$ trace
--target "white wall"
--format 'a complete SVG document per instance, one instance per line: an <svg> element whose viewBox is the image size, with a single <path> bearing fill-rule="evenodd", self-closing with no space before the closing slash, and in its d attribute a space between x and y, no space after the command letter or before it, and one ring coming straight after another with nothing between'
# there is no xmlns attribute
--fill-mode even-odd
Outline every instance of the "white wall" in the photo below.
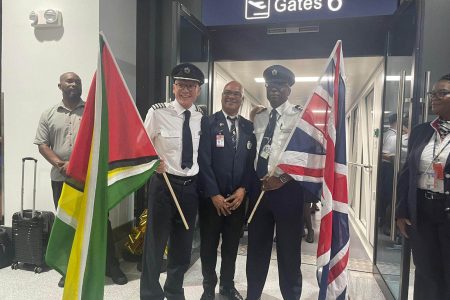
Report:
<svg viewBox="0 0 450 300"><path fill-rule="evenodd" d="M5 223L10 226L12 214L20 209L21 158L25 156L32 156L39 159L37 176L36 209L54 211L50 182L50 164L44 160L33 143L36 129L41 112L61 100L61 93L57 86L60 74L67 71L73 71L79 74L83 82L83 98L86 97L96 66L98 46L99 18L99 0L79 0L75 1L41 0L32 1L26 0L3 0L2 25L3 36L2 45L2 86L4 94L4 103L5 117L4 121L5 163ZM58 29L33 30L28 21L29 14L32 10L52 8L60 10L63 16L63 28ZM28 201L27 207L31 207L31 180L28 180L28 190L25 196Z"/></svg>
<svg viewBox="0 0 450 300"><path fill-rule="evenodd" d="M225 71L220 65L216 63L214 67L214 78L213 109L213 113L221 110L221 102L222 92L225 85L229 82L235 80L240 82L240 78L235 78ZM240 114L244 117L248 119L250 112L254 106L258 105L258 101L252 95L247 92L244 85L244 101L242 105L240 110Z"/></svg>

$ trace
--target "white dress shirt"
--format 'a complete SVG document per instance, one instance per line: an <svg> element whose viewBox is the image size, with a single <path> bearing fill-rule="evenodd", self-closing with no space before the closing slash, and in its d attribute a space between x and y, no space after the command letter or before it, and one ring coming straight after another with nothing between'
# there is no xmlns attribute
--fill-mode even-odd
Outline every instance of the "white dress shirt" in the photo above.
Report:
<svg viewBox="0 0 450 300"><path fill-rule="evenodd" d="M450 152L450 134L443 139L440 138L439 134L435 133L430 139L428 143L423 150L419 164L419 172L420 174L418 184L418 188L440 193L444 193L444 179L435 179L436 175L433 168L433 151L435 156L434 163L439 163L443 164L443 169Z"/></svg>
<svg viewBox="0 0 450 300"><path fill-rule="evenodd" d="M277 110L278 116L271 144L271 151L268 163L268 173L270 174L271 170L278 164L278 158L291 132L294 128L300 113L301 109L287 101L275 109ZM261 143L267 126L269 121L270 114L273 108L268 109L256 114L254 121L254 131L257 142L257 154L255 160L255 169L256 169ZM273 175L278 176L284 173L282 170L277 167Z"/></svg>
<svg viewBox="0 0 450 300"><path fill-rule="evenodd" d="M181 169L182 147L182 131L184 119L184 113L185 109L176 100L169 103L159 103L152 106L148 112L144 124L145 128L160 158L165 161L167 173L179 176L193 176L198 173L199 167L197 162L199 141L201 133L201 122L202 114L198 108L193 104L189 109L191 115L189 124L192 136L193 154L193 163L192 168Z"/></svg>

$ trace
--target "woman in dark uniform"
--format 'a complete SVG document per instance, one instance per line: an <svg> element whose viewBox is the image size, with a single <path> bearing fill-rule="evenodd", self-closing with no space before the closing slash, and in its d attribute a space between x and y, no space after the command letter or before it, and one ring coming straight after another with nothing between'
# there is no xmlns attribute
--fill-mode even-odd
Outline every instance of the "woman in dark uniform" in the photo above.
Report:
<svg viewBox="0 0 450 300"><path fill-rule="evenodd" d="M400 231L405 237L410 238L415 268L414 300L421 300L450 299L450 155L450 74L444 76L434 85L433 89L429 94L433 113L438 116L434 121L421 124L414 128L409 138L407 160L400 174L398 185L396 219Z"/></svg>

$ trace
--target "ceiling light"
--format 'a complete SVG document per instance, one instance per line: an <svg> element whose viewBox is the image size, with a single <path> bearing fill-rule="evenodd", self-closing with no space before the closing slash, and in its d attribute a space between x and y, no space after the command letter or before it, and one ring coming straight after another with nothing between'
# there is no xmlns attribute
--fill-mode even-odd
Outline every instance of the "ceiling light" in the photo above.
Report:
<svg viewBox="0 0 450 300"><path fill-rule="evenodd" d="M295 82L316 82L320 79L319 78L318 76L303 76L301 77L295 77ZM260 77L256 77L258 78L254 78L255 82L258 83L265 83L265 82L264 78ZM331 78L332 77L325 76L323 78L322 76L322 81L330 80Z"/></svg>
<svg viewBox="0 0 450 300"><path fill-rule="evenodd" d="M386 76L386 81L400 81L400 76L391 75L387 75L389 76ZM405 78L407 81L411 81L412 80L412 76L410 75L406 76Z"/></svg>

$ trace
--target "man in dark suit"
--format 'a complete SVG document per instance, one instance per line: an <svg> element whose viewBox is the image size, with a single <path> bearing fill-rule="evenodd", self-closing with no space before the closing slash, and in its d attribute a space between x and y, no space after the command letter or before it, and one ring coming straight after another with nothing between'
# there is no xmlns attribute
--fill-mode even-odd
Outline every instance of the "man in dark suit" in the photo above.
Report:
<svg viewBox="0 0 450 300"><path fill-rule="evenodd" d="M243 89L240 83L231 80L224 88L222 95L222 110L209 117L209 130L202 133L199 150L200 180L200 188L201 198L199 208L201 243L200 257L201 256L204 292L201 300L214 299L217 276L215 270L217 258L217 250L220 238L222 237L221 255L222 259L220 275L220 294L225 296L229 299L243 299L234 286L235 265L241 232L245 218L245 197L251 177L254 173L252 165L255 157L256 141L253 131L252 123L238 114L243 100Z"/></svg>

